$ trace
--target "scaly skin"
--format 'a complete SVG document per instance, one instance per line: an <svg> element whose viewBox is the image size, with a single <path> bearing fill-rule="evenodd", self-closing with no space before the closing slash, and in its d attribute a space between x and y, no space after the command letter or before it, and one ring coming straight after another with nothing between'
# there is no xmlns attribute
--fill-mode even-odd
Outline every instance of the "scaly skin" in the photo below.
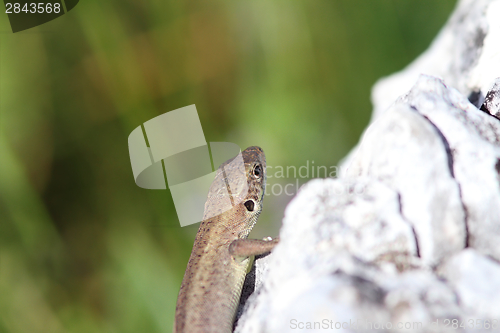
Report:
<svg viewBox="0 0 500 333"><path fill-rule="evenodd" d="M248 235L255 224L261 211L265 189L266 171L266 162L263 150L258 147L248 147L242 154L244 167L236 162L238 158L232 159L222 164L217 171L215 179L211 186L205 208L204 218L199 228L178 296L175 319L174 332L181 333L221 333L232 332L234 319L246 274L251 261L250 256L269 252L278 241L248 240Z"/></svg>

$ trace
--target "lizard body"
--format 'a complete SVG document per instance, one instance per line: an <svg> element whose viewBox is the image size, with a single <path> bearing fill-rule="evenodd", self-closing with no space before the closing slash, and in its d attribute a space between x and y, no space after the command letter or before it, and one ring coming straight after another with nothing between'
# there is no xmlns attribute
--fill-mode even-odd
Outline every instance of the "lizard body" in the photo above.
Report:
<svg viewBox="0 0 500 333"><path fill-rule="evenodd" d="M239 164L236 158L227 161L218 168L215 178L210 188L205 208L204 217L197 234L181 286L177 302L174 329L175 333L203 333L214 332L221 333L232 332L234 319L246 274L251 262L251 256L269 252L278 241L252 240L246 238L255 224L261 211L265 189L266 171L266 162L263 150L258 147L250 147L241 153Z"/></svg>

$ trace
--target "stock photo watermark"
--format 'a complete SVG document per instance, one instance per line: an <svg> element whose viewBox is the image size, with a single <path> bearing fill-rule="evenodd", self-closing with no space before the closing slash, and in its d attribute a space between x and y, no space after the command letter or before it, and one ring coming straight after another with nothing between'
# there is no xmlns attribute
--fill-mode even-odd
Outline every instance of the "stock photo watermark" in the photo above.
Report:
<svg viewBox="0 0 500 333"><path fill-rule="evenodd" d="M483 331L498 332L500 321L496 319L482 319L468 318L460 320L456 318L450 319L445 318L443 319L435 319L425 324L419 321L409 322L410 321L402 322L390 322L392 321L382 322L363 320L359 319L346 321L337 321L329 319L324 319L320 321L300 321L296 319L291 319L289 327L293 330L352 330L364 332L365 331L370 332L374 330L391 331L391 330L404 331L421 331L425 328L427 332L441 331L444 329L448 331L461 330L476 330Z"/></svg>
<svg viewBox="0 0 500 333"><path fill-rule="evenodd" d="M5 9L4 12L8 17L11 27L13 33L22 31L41 25L57 18L67 13L71 10L78 4L79 0L58 0L42 1L4 0Z"/></svg>
<svg viewBox="0 0 500 333"><path fill-rule="evenodd" d="M308 160L302 165L297 167L293 165L287 166L277 166L267 165L267 174L268 184L266 187L266 196L282 196L280 195L292 196L296 195L302 186L308 181L315 178L336 178L344 172L340 166L334 166L316 165L314 160L310 161ZM354 183L350 184L347 181L346 186L338 188L338 194L350 193L361 194L362 189Z"/></svg>
<svg viewBox="0 0 500 333"><path fill-rule="evenodd" d="M210 187L221 164L230 160L229 164L225 166L223 172L227 172L229 168L240 171L242 180L222 187L218 196L232 199L221 200L219 213L229 210L236 205L234 193L238 193L241 199L248 191L245 175L245 166L239 145L228 142L207 142L202 127L195 105L191 105L167 112L149 120L135 128L128 137L129 152L133 176L137 186L151 190L170 190L177 214L181 226L191 225L211 216L204 216L204 206ZM337 166L316 165L314 161L307 161L301 166L291 166L267 165L268 184L266 188L266 196L294 196L305 183L314 178L335 178L344 171ZM339 195L345 193L359 193L363 189L345 182L343 187L339 188ZM242 188L237 188L235 184L243 184Z"/></svg>
<svg viewBox="0 0 500 333"><path fill-rule="evenodd" d="M410 331L419 330L423 328L422 322L397 322L393 323L389 321L387 322L381 322L362 320L336 321L329 319L324 319L320 321L316 321L312 322L308 321L304 322L296 319L291 319L289 328L293 330L297 329L302 330L355 330L359 331L386 330L408 330Z"/></svg>

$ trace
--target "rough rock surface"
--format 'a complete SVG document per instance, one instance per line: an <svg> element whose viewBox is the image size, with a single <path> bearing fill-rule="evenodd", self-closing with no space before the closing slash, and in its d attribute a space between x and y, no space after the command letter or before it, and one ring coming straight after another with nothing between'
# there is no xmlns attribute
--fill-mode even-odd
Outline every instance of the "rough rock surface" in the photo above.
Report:
<svg viewBox="0 0 500 333"><path fill-rule="evenodd" d="M255 290L243 307L235 331L244 333L336 330L348 332L368 331L421 332L500 332L500 122L498 118L500 63L500 0L461 0L447 24L427 51L405 70L379 82L373 90L374 111L372 121L358 144L345 160L339 179L317 179L306 184L288 206L280 233L281 241L272 254L256 262Z"/></svg>
<svg viewBox="0 0 500 333"><path fill-rule="evenodd" d="M480 109L494 116L499 119L500 119L500 79L497 78L492 88L487 94L485 98L484 102Z"/></svg>

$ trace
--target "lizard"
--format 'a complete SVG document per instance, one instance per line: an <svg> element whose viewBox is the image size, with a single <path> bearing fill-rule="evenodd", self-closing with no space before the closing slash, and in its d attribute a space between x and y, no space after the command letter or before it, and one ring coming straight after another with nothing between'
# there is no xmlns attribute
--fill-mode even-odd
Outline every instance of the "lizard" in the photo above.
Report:
<svg viewBox="0 0 500 333"><path fill-rule="evenodd" d="M174 326L174 333L207 333L211 332L224 333L233 331L233 324L246 274L251 264L253 256L269 252L278 243L278 239L247 239L261 212L265 190L266 174L266 161L264 151L259 147L253 146L246 149L238 156L225 162L217 169L215 178L211 185L205 207L203 218L196 236L193 247L181 285L177 301ZM230 202L229 206L223 202Z"/></svg>

